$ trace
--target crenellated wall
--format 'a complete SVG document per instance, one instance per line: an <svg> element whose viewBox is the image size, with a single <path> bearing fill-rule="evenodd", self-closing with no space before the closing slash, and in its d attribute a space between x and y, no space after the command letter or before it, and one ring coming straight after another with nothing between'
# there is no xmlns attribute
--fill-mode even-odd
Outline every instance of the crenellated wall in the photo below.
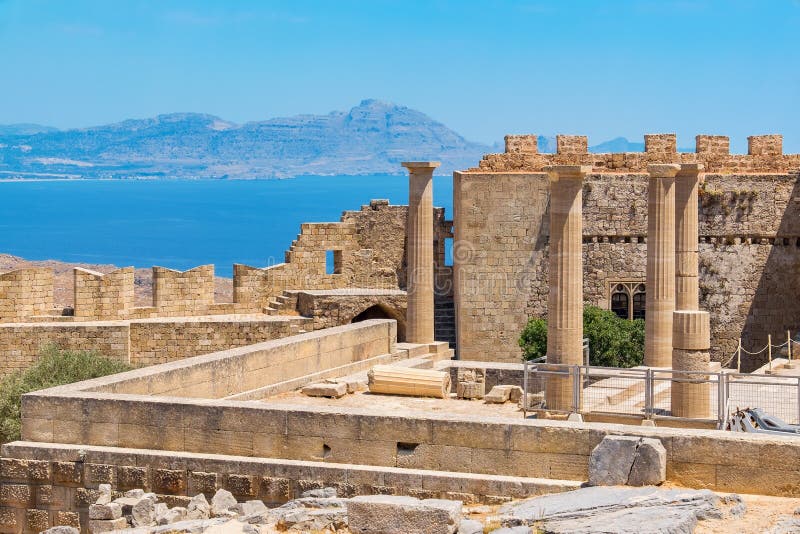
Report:
<svg viewBox="0 0 800 534"><path fill-rule="evenodd" d="M592 165L594 172L645 172L648 163L704 163L707 172L720 173L783 173L800 168L800 154L782 154L782 135L764 135L748 137L748 155L729 154L729 138L725 136L696 135L696 151L692 153L677 153L676 134L647 134L645 138L645 152L613 153L588 153L588 142L586 136L557 136L557 152L553 154L539 154L535 135L521 135L507 136L505 154L487 154L471 172L539 172L549 165Z"/></svg>
<svg viewBox="0 0 800 534"><path fill-rule="evenodd" d="M214 265L203 265L184 272L161 267L153 267L153 305L156 309L159 316L173 316L192 315L214 304Z"/></svg>
<svg viewBox="0 0 800 534"><path fill-rule="evenodd" d="M134 267L126 267L106 274L79 268L74 268L74 316L83 319L98 319L126 318L130 311L134 306Z"/></svg>
<svg viewBox="0 0 800 534"><path fill-rule="evenodd" d="M0 322L15 322L30 316L52 314L54 305L53 294L53 271L45 268L24 268L0 274Z"/></svg>

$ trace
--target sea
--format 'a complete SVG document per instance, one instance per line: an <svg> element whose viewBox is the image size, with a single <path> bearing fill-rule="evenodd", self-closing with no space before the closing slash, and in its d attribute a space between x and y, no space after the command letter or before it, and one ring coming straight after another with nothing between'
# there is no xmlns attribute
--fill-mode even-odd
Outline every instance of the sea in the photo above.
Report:
<svg viewBox="0 0 800 534"><path fill-rule="evenodd" d="M307 176L278 180L112 180L10 181L0 182L0 252L35 260L51 259L66 262L142 267L157 265L180 270L213 263L218 276L232 277L232 264L239 263L260 267L283 262L284 254L300 231L301 222L337 222L344 210L357 210L372 199L388 199L393 204L408 204L408 177L400 175L361 175L357 176ZM434 205L445 208L447 217L452 218L452 176L436 176L434 180Z"/></svg>

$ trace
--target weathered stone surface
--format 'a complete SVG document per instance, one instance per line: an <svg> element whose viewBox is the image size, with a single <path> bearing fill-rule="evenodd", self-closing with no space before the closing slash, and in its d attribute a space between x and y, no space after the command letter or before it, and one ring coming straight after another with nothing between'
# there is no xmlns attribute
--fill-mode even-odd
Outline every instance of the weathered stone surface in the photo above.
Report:
<svg viewBox="0 0 800 534"><path fill-rule="evenodd" d="M460 534L483 534L484 530L484 526L480 521L465 519L460 522L457 533Z"/></svg>
<svg viewBox="0 0 800 534"><path fill-rule="evenodd" d="M487 403L496 403L500 404L509 401L511 392L511 389L515 386L502 385L494 386L490 392L484 396L484 401Z"/></svg>
<svg viewBox="0 0 800 534"><path fill-rule="evenodd" d="M532 534L531 528L524 526L516 526L512 527L504 527L497 529L492 530L490 534Z"/></svg>
<svg viewBox="0 0 800 534"><path fill-rule="evenodd" d="M261 500L251 500L246 502L237 504L230 509L242 516L247 516L257 514L262 514L268 511L268 509Z"/></svg>
<svg viewBox="0 0 800 534"><path fill-rule="evenodd" d="M697 517L690 510L675 509L663 506L644 508L636 508L605 513L594 516L556 521L549 521L544 524L543 531L548 534L640 534L647 533L670 534L692 534L697 524Z"/></svg>
<svg viewBox="0 0 800 534"><path fill-rule="evenodd" d="M764 534L795 534L800 532L800 518L788 516L786 516L779 520L771 529L764 531Z"/></svg>
<svg viewBox="0 0 800 534"><path fill-rule="evenodd" d="M106 520L89 520L88 525L88 529L91 534L94 534L104 532L110 532L127 528L127 521L123 518L116 518L118 519Z"/></svg>
<svg viewBox="0 0 800 534"><path fill-rule="evenodd" d="M89 507L89 518L97 520L107 520L116 519L122 517L122 507L119 503L112 502L105 504L94 504Z"/></svg>
<svg viewBox="0 0 800 534"><path fill-rule="evenodd" d="M461 521L462 511L462 502L437 499L420 500L412 497L382 495L356 496L348 502L348 522L351 532L361 534L375 534L391 532L402 532L406 534L450 534L455 533Z"/></svg>
<svg viewBox="0 0 800 534"><path fill-rule="evenodd" d="M336 488L330 487L326 487L324 488L318 488L305 491L301 494L301 498L333 498L337 497Z"/></svg>
<svg viewBox="0 0 800 534"><path fill-rule="evenodd" d="M313 397L325 397L338 398L347 394L347 384L343 382L339 383L323 382L312 384L303 387L301 391L305 395Z"/></svg>
<svg viewBox="0 0 800 534"><path fill-rule="evenodd" d="M560 528L557 523L568 520L587 520L587 525L591 525L593 520L598 525L604 524L613 525L613 521L626 522L625 524L636 525L641 529L642 521L653 521L661 514L668 514L676 521L681 520L683 525L689 525L689 521L683 521L677 512L685 512L697 519L722 518L722 513L719 507L720 498L709 490L662 489L655 487L630 488L625 487L585 487L584 488L566 493L546 495L503 506L499 512L503 519L504 524L522 524L533 525L543 521L546 529L552 521L555 528ZM645 514L637 517L634 511L643 509L657 509L651 515ZM572 528L577 528L583 523L572 523ZM568 532L562 529L554 532ZM608 514L616 514L607 519Z"/></svg>
<svg viewBox="0 0 800 534"><path fill-rule="evenodd" d="M79 529L71 526L56 526L46 530L41 534L80 534Z"/></svg>
<svg viewBox="0 0 800 534"><path fill-rule="evenodd" d="M106 504L112 501L111 484L101 484L97 487L100 493L98 498L95 504Z"/></svg>
<svg viewBox="0 0 800 534"><path fill-rule="evenodd" d="M134 527L145 527L156 524L156 517L155 504L153 500L146 498L142 498L137 503L132 506L131 511L132 522Z"/></svg>
<svg viewBox="0 0 800 534"><path fill-rule="evenodd" d="M219 516L229 511L232 507L236 506L237 502L232 493L223 489L219 489L212 498L211 507L211 512L213 516Z"/></svg>
<svg viewBox="0 0 800 534"><path fill-rule="evenodd" d="M143 498L145 494L144 490L140 489L134 489L127 491L124 493L124 497L127 498L139 499Z"/></svg>
<svg viewBox="0 0 800 534"><path fill-rule="evenodd" d="M589 463L589 484L594 486L623 485L643 486L661 484L666 478L666 451L660 441L655 439L626 436L606 436L595 448L592 452Z"/></svg>
<svg viewBox="0 0 800 534"><path fill-rule="evenodd" d="M192 498L187 507L187 519L209 519L211 512L211 508L205 496L201 493Z"/></svg>
<svg viewBox="0 0 800 534"><path fill-rule="evenodd" d="M162 513L158 514L156 521L158 525L166 525L176 523L187 519L187 509L182 507L173 507L175 508L168 509Z"/></svg>
<svg viewBox="0 0 800 534"><path fill-rule="evenodd" d="M316 510L312 509L298 508L300 509L288 510L283 513L277 523L279 529L292 530L302 532L311 532L322 531L326 529L339 529L348 525L348 514L346 508L333 508Z"/></svg>

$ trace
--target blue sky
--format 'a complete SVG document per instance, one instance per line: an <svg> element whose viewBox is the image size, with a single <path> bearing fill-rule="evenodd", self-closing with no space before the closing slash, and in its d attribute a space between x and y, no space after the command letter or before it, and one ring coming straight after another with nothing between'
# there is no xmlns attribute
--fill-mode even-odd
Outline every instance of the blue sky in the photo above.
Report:
<svg viewBox="0 0 800 534"><path fill-rule="evenodd" d="M349 0L291 1L0 0L0 123L33 122L62 127L80 127L177 111L207 112L238 122L297 114L347 110L364 98L380 98L419 109L473 140L490 143L501 141L504 133L587 134L592 144L620 135L639 141L644 133L677 131L680 146L692 146L695 133L730 134L734 151L745 151L747 134L784 133L786 151L800 152L800 0L677 0L601 1L579 0L413 1Z"/></svg>

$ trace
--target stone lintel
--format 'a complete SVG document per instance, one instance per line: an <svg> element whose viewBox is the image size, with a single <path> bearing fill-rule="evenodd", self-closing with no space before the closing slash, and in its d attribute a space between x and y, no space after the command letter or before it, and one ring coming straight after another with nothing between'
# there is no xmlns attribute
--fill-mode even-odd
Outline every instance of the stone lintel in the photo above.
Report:
<svg viewBox="0 0 800 534"><path fill-rule="evenodd" d="M653 178L674 178L681 169L681 165L677 164L648 164L647 171Z"/></svg>
<svg viewBox="0 0 800 534"><path fill-rule="evenodd" d="M680 168L676 176L681 177L691 177L696 176L701 173L705 170L704 164L700 163L683 163L685 164L680 164Z"/></svg>
<svg viewBox="0 0 800 534"><path fill-rule="evenodd" d="M582 179L593 170L591 165L556 165L554 166L548 166L544 167L544 171L548 173L551 181L556 181L560 179Z"/></svg>
<svg viewBox="0 0 800 534"><path fill-rule="evenodd" d="M440 166L442 162L434 161L410 161L408 162L402 162L401 165L406 168L412 173L417 171L430 170L434 169Z"/></svg>

